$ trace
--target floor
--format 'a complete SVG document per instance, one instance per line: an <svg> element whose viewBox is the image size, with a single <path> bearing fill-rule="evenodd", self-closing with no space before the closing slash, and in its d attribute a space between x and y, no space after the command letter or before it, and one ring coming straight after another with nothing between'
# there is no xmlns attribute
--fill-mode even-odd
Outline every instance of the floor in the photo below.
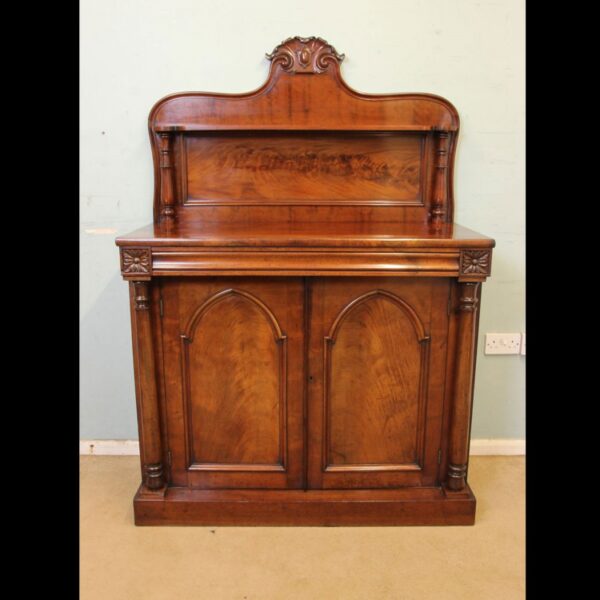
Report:
<svg viewBox="0 0 600 600"><path fill-rule="evenodd" d="M265 527L134 527L133 522L132 499L138 485L140 475L138 457L81 456L80 562L81 600L298 600L305 599L316 600L520 600L524 598L525 541L524 526L524 457L472 457L468 480L478 500L476 522L474 527L396 527L323 528Z"/></svg>

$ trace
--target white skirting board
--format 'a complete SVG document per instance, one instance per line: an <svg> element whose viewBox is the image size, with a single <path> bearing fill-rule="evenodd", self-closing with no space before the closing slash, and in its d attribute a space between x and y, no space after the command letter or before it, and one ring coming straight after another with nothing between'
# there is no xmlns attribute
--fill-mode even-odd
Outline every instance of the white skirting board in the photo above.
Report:
<svg viewBox="0 0 600 600"><path fill-rule="evenodd" d="M80 455L139 455L139 442L136 440L80 440ZM525 439L474 439L471 442L470 451L470 455L525 455Z"/></svg>
<svg viewBox="0 0 600 600"><path fill-rule="evenodd" d="M138 440L80 440L80 455L139 455L139 444Z"/></svg>

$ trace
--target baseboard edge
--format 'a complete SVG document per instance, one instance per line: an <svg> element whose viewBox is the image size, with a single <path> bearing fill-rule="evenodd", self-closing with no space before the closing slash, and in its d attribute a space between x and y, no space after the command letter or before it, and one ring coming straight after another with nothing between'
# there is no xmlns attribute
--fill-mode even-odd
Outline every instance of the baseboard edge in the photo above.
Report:
<svg viewBox="0 0 600 600"><path fill-rule="evenodd" d="M138 440L80 440L80 444L79 451L80 455L139 455L139 444ZM472 439L470 449L470 454L474 456L495 455L509 456L510 455L525 455L525 439Z"/></svg>

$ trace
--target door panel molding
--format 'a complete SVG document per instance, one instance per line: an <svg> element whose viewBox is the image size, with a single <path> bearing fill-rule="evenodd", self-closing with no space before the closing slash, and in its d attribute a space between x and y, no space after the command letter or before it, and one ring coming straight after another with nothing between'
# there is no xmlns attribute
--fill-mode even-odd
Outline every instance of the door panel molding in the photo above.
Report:
<svg viewBox="0 0 600 600"><path fill-rule="evenodd" d="M187 435L186 456L189 470L218 471L285 471L286 461L286 360L286 339L274 315L259 299L247 292L229 288L214 295L204 302L195 312L189 322L185 333L181 334L182 354L182 371ZM278 419L274 429L278 431L277 461L258 462L254 460L229 462L228 457L221 461L201 460L198 456L202 440L197 438L208 436L209 445L231 453L229 436L227 440L217 432L207 432L206 427L193 416L199 407L193 405L200 400L193 398L192 390L192 378L194 374L190 362L194 338L203 320L220 307L231 298L240 298L243 302L230 308L240 313L236 316L240 322L245 316L248 322L255 326L254 332L240 331L245 336L241 341L243 345L251 336L258 337L259 323L253 322L252 314L242 315L241 311L246 310L245 303L249 303L250 310L255 311L257 307L272 329L277 350L277 388L278 405L277 409ZM216 411L231 411L231 418L242 412L246 417L245 422L255 427L262 424L255 417L254 406L244 410L240 403L231 405L233 389L225 398L231 403L226 406L217 406ZM240 356L235 356L232 351L227 363L232 372L227 375L235 376L237 370L244 371L249 358L247 353L240 352ZM215 358L207 340L204 347L205 355L202 360L196 356L196 361L204 369L204 363L213 363ZM257 398L251 388L248 392L253 400L267 402L262 398ZM230 425L227 421L214 415L216 421L223 425ZM223 331L224 339L230 342L231 331ZM238 418L235 422L240 430L246 423ZM246 454L249 444L243 444L242 449ZM226 343L225 346L233 350L233 346ZM245 385L245 381L239 381L239 385ZM195 395L203 393L200 388ZM263 431L263 442L267 436ZM223 321L227 323L224 312ZM219 341L213 340L213 345ZM215 401L210 399L211 405Z"/></svg>
<svg viewBox="0 0 600 600"><path fill-rule="evenodd" d="M237 295L244 298L257 305L264 313L273 327L276 341L282 340L286 339L276 318L272 312L262 301L252 294L235 288L227 288L215 294L205 301L195 312L190 319L181 337L193 342L193 335L197 325L198 320L216 303L223 300L231 295Z"/></svg>
<svg viewBox="0 0 600 600"><path fill-rule="evenodd" d="M350 313L362 303L379 295L389 299L406 312L413 324L419 341L424 341L430 337L414 309L409 304L393 293L380 289L376 289L363 294L353 300L349 303L339 312L334 321L328 334L325 339L330 340L334 343L339 329L343 321Z"/></svg>
<svg viewBox="0 0 600 600"><path fill-rule="evenodd" d="M445 367L448 281L429 279L406 281L389 278L356 278L340 280L331 276L314 279L311 298L313 319L309 339L310 382L309 389L309 488L326 489L393 487L433 485L437 478L437 456L440 440L440 418L443 402L443 387L439 385L439 376L429 377ZM427 414L431 411L434 419L430 422Z"/></svg>
<svg viewBox="0 0 600 600"><path fill-rule="evenodd" d="M175 477L187 477L187 484L191 489L277 488L297 488L303 485L302 404L303 290L301 278L249 280L244 277L193 279L168 282L165 291L165 334L168 338L170 375L167 384L168 403L179 406L179 422L172 422L171 448Z"/></svg>
<svg viewBox="0 0 600 600"><path fill-rule="evenodd" d="M322 462L322 468L324 472L350 473L355 472L378 471L422 471L424 459L423 455L425 432L425 411L427 392L427 373L429 365L429 346L430 337L424 325L412 306L396 295L382 289L376 289L363 294L348 303L337 315L331 327L328 335L324 337L324 379L323 416L324 428ZM346 320L361 306L379 298L386 300L391 302L406 314L413 326L417 341L421 345L419 371L417 391L418 395L417 402L415 453L415 460L411 462L380 463L366 464L360 463L332 464L330 458L332 453L331 440L331 429L332 419L330 415L333 353L337 337Z"/></svg>

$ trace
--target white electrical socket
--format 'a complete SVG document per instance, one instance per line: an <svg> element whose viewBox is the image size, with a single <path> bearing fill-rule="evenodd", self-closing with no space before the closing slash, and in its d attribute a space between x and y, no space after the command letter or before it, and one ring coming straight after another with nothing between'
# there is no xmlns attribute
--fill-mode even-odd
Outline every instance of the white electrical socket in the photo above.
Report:
<svg viewBox="0 0 600 600"><path fill-rule="evenodd" d="M525 333L521 333L521 342L520 353L521 355L525 355L526 354L525 349L525 345L526 335Z"/></svg>
<svg viewBox="0 0 600 600"><path fill-rule="evenodd" d="M485 336L485 354L519 354L521 350L521 333L487 333Z"/></svg>

